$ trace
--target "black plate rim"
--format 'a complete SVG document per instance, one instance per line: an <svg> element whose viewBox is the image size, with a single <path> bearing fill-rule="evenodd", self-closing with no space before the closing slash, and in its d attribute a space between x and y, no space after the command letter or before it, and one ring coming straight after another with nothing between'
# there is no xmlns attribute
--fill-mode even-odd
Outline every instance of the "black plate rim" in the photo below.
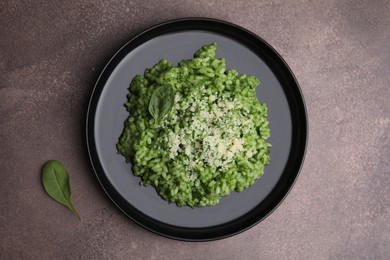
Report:
<svg viewBox="0 0 390 260"><path fill-rule="evenodd" d="M300 173L305 158L308 140L308 122L306 106L301 89L295 76L285 61L275 49L260 37L248 30L238 25L218 19L199 17L177 19L164 22L145 30L134 37L122 46L105 65L94 86L88 105L86 121L86 140L89 157L92 168L99 182L109 199L130 219L142 227L152 232L171 239L186 241L209 241L227 238L236 235L253 227L270 215L285 199L294 185ZM220 225L203 228L187 228L163 223L144 214L127 202L115 189L110 183L101 166L97 152L94 137L94 128L96 109L102 91L107 80L118 63L132 50L146 41L169 32L177 32L185 30L203 30L225 34L240 40L241 43L254 48L254 44L262 45L282 68L287 79L293 85L293 89L282 89L290 92L291 96L287 95L289 106L295 106L297 113L292 113L293 129L293 135L290 153L286 168L277 184L270 193L259 205L267 201L267 205L263 205L259 213L259 206L244 215L232 221ZM294 146L298 151L291 155Z"/></svg>

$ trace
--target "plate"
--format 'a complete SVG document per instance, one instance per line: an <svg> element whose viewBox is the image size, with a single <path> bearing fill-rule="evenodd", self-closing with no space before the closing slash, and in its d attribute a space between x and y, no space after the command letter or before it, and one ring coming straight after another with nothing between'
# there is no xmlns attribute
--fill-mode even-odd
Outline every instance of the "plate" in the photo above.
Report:
<svg viewBox="0 0 390 260"><path fill-rule="evenodd" d="M87 116L87 143L90 160L94 171L105 192L117 207L132 220L148 230L170 238L191 241L203 241L220 239L237 234L257 224L271 213L284 199L293 185L299 173L305 154L307 139L307 117L303 98L297 81L288 66L278 53L262 39L244 28L224 21L201 18L169 21L146 30L125 44L109 61L97 81L90 100ZM271 144L271 161L265 168L265 174L252 186L240 193L234 192L220 200L217 206L199 208L179 207L160 198L152 186L144 187L139 185L140 179L132 174L130 164L125 162L124 156L118 154L115 146L124 127L124 122L128 115L124 105L130 82L136 74L143 74L144 70L151 67L164 57L175 64L184 59L190 59L202 45L217 42L217 57L225 57L227 69L235 69L241 74L253 75L260 79L260 86L255 90L259 101L267 104L271 135L268 140Z"/></svg>

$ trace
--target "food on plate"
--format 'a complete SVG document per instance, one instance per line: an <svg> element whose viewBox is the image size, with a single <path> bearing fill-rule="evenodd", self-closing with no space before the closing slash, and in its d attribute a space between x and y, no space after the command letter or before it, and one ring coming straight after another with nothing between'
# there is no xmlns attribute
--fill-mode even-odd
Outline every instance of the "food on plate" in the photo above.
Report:
<svg viewBox="0 0 390 260"><path fill-rule="evenodd" d="M260 82L256 77L238 73L234 70L226 70L225 59L216 57L217 44L213 43L202 47L194 54L193 59L180 61L176 67L164 58L150 69L146 69L143 76L138 75L133 78L129 88L128 100L126 107L129 113L124 129L117 144L117 149L132 165L132 172L141 178L141 185L153 185L161 197L180 206L198 207L216 205L220 199L233 191L240 192L252 185L264 174L264 166L270 162L270 145L267 141L270 132L266 105L259 103L255 91Z"/></svg>

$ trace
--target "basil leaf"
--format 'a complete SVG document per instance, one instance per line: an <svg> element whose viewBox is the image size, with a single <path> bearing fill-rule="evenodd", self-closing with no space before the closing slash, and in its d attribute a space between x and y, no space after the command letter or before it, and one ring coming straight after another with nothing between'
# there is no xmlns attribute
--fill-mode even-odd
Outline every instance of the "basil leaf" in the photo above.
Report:
<svg viewBox="0 0 390 260"><path fill-rule="evenodd" d="M44 188L48 195L58 202L70 209L73 214L80 220L80 216L79 215L73 206L70 199L71 194L69 176L67 171L62 163L56 160L50 160L43 166L42 171L42 180Z"/></svg>
<svg viewBox="0 0 390 260"><path fill-rule="evenodd" d="M170 111L174 104L174 98L175 94L173 90L170 85L164 85L166 86L161 86L155 89L150 99L148 108L150 113L154 119L155 125L159 121Z"/></svg>

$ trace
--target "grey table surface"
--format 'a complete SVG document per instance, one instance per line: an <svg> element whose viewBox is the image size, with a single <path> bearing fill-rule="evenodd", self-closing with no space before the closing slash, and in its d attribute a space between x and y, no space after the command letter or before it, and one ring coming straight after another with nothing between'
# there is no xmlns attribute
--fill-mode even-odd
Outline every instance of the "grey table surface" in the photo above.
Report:
<svg viewBox="0 0 390 260"><path fill-rule="evenodd" d="M0 259L390 259L390 1L311 1L307 0L281 1L274 0L266 1L201 0L185 1L89 1L27 1L4 0L0 4ZM266 219L251 229L233 237L211 242L196 243L182 242L161 237L143 229L125 217L105 195L90 166L85 143L85 118L88 101L94 84L105 63L126 41L148 27L168 20L184 17L207 17L225 20L249 29L270 43L288 63L299 81L307 106L309 122L309 139L306 158L299 178L286 200ZM48 159L62 160L70 172L74 204L82 217L80 222L68 211L45 195L40 180L41 167Z"/></svg>

